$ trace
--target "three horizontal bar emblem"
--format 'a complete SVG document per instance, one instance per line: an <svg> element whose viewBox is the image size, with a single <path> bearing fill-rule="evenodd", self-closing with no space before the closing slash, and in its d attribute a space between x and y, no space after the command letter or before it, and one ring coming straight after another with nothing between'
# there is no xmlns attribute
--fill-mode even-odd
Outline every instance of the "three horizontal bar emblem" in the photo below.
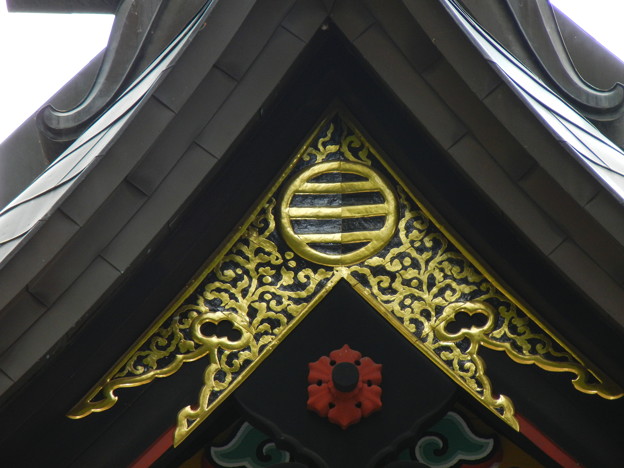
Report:
<svg viewBox="0 0 624 468"><path fill-rule="evenodd" d="M355 264L375 254L387 244L396 229L398 216L396 195L380 173L362 163L340 160L319 163L306 168L291 181L282 196L280 207L280 222L282 235L290 247L303 258L321 264L330 266Z"/></svg>

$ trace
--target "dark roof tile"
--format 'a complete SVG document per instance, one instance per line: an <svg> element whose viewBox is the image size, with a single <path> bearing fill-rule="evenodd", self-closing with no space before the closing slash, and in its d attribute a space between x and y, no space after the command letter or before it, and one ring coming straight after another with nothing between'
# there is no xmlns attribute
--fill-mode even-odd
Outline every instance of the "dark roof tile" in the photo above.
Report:
<svg viewBox="0 0 624 468"><path fill-rule="evenodd" d="M331 12L331 17L336 24L348 40L352 41L356 39L365 31L374 24L376 20L362 0L337 0Z"/></svg>
<svg viewBox="0 0 624 468"><path fill-rule="evenodd" d="M190 98L188 103L181 109L172 123L163 131L156 144L130 173L127 179L146 194L151 194L183 154L205 125L214 115L236 85L236 81L218 69L213 68Z"/></svg>
<svg viewBox="0 0 624 468"><path fill-rule="evenodd" d="M23 235L10 241L0 244L0 258L4 259L10 257L16 250L19 244L24 241Z"/></svg>
<svg viewBox="0 0 624 468"><path fill-rule="evenodd" d="M568 277L582 289L617 322L622 326L624 325L624 291L592 260L572 240L568 239L552 252L549 256L561 269Z"/></svg>
<svg viewBox="0 0 624 468"><path fill-rule="evenodd" d="M119 138L115 144L107 153L107 158L111 158L118 154L123 154L130 164L135 163L147 152L174 117L174 113L157 99L151 97L145 103L140 112L142 118L136 118L129 124L127 129ZM127 171L123 171L118 168L120 173L127 173Z"/></svg>
<svg viewBox="0 0 624 468"><path fill-rule="evenodd" d="M468 85L479 98L487 96L501 81L494 70L487 66L484 58L481 54L466 38L460 28L448 28L448 14L442 5L437 2L430 2L427 8L422 8L421 0L403 0L403 2L421 27L431 39L435 45L462 77Z"/></svg>
<svg viewBox="0 0 624 468"><path fill-rule="evenodd" d="M79 226L64 214L57 211L50 216L37 232L32 235L19 251L19 258L15 256L0 269L0 310L20 291L33 276L33 272L39 272L57 253L78 230Z"/></svg>
<svg viewBox="0 0 624 468"><path fill-rule="evenodd" d="M279 2L260 0L255 5L245 19L234 37L215 64L239 82L272 36L282 20L295 3L295 0L284 0ZM267 7L268 2L271 6Z"/></svg>
<svg viewBox="0 0 624 468"><path fill-rule="evenodd" d="M437 61L441 55L429 38L415 21L403 3L397 1L391 2L373 2L369 1L368 4L370 9L380 25L386 33L406 57L412 67L416 70L420 72Z"/></svg>
<svg viewBox="0 0 624 468"><path fill-rule="evenodd" d="M463 121L473 135L488 152L501 166L512 179L517 180L536 164L528 153L481 103L477 96L473 94L462 79L446 60L441 59L421 74L429 84Z"/></svg>
<svg viewBox="0 0 624 468"><path fill-rule="evenodd" d="M251 67L212 120L196 140L199 144L216 157L221 157L243 130L268 97L274 90L303 48L305 44L296 36L280 27L276 31Z"/></svg>
<svg viewBox="0 0 624 468"><path fill-rule="evenodd" d="M10 378L16 381L30 369L36 362L47 357L50 350L84 315L102 296L103 294L120 275L119 271L101 258L97 258L68 290L60 297L58 301L31 326L7 351L0 356L0 369L6 373Z"/></svg>
<svg viewBox="0 0 624 468"><path fill-rule="evenodd" d="M142 117L131 122L127 130L115 143L106 156L99 161L97 171L91 171L63 203L62 208L72 219L81 224L86 223L88 219L121 182L125 176L149 149L159 135L175 115L166 107L154 98L149 98L139 113Z"/></svg>
<svg viewBox="0 0 624 468"><path fill-rule="evenodd" d="M102 256L121 271L125 271L136 258L161 231L167 227L169 221L186 203L191 195L216 162L216 159L199 146L193 144L159 186L150 198L103 252Z"/></svg>
<svg viewBox="0 0 624 468"><path fill-rule="evenodd" d="M4 372L0 371L0 394L4 393L5 391L13 385L13 380L10 379Z"/></svg>
<svg viewBox="0 0 624 468"><path fill-rule="evenodd" d="M395 47L387 36L378 25L374 25L358 38L354 43L357 49L409 110L444 148L448 148L467 131L463 124L422 78L411 66L402 53Z"/></svg>
<svg viewBox="0 0 624 468"><path fill-rule="evenodd" d="M620 243L624 244L624 206L617 201L608 191L602 189L596 196L587 203L585 207L590 214L604 226L613 237L617 239Z"/></svg>
<svg viewBox="0 0 624 468"><path fill-rule="evenodd" d="M47 191L24 201L18 206L12 209L8 209L1 213L0 234L0 245L15 239L23 239L28 234L32 227L46 217L54 205L62 194L63 186L59 187L52 187ZM0 264L4 263L9 259L3 256L0 260Z"/></svg>
<svg viewBox="0 0 624 468"><path fill-rule="evenodd" d="M89 221L71 240L64 249L64 254L57 260L49 264L34 280L29 283L29 291L43 303L50 305L70 286L129 220L146 199L145 195L129 183L122 183Z"/></svg>
<svg viewBox="0 0 624 468"><path fill-rule="evenodd" d="M564 240L565 235L539 207L529 199L524 193L505 173L478 142L471 135L467 135L448 151L457 162L499 208L502 212L506 214L542 252L547 254L557 247Z"/></svg>
<svg viewBox="0 0 624 468"><path fill-rule="evenodd" d="M593 218L580 206L541 168L536 168L520 180L519 184L533 200L549 214L584 251L608 272L613 279L618 283L624 282L624 246L618 242L599 227Z"/></svg>
<svg viewBox="0 0 624 468"><path fill-rule="evenodd" d="M195 37L178 61L176 66L166 77L153 94L166 105L175 112L179 111L211 69L233 37L254 4L256 0L239 0L235 1L218 1Z"/></svg>
<svg viewBox="0 0 624 468"><path fill-rule="evenodd" d="M518 99L507 86L500 86L483 101L505 127L522 143L524 147L547 172L554 176L557 181L579 204L584 205L599 191L600 185L591 175L588 171L578 164L548 133L547 129L531 116L530 111L524 107L518 105Z"/></svg>
<svg viewBox="0 0 624 468"><path fill-rule="evenodd" d="M0 330L3 330L0 334L0 354L10 347L44 312L47 308L27 291L22 291L2 312L0 319Z"/></svg>
<svg viewBox="0 0 624 468"><path fill-rule="evenodd" d="M319 0L297 0L296 4L289 12L281 23L284 28L305 42L309 41L319 28L328 15L325 5Z"/></svg>

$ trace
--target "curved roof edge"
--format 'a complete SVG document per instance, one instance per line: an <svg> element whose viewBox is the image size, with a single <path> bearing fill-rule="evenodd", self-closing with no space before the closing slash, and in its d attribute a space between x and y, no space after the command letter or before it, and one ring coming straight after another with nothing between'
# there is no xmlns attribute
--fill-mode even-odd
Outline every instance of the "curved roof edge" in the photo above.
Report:
<svg viewBox="0 0 624 468"><path fill-rule="evenodd" d="M624 203L624 152L577 111L547 86L533 73L510 54L453 0L441 0L444 6L471 41L494 67L503 79L545 125L558 141L567 143L572 150L571 154L581 162L597 179L605 187L616 197L619 203Z"/></svg>
<svg viewBox="0 0 624 468"><path fill-rule="evenodd" d="M104 115L97 120L32 183L10 203L0 211L0 267L1 269L20 247L72 190L105 152L123 130L136 111L141 107L156 85L176 61L189 43L219 0L209 0L188 25L160 55L121 95Z"/></svg>

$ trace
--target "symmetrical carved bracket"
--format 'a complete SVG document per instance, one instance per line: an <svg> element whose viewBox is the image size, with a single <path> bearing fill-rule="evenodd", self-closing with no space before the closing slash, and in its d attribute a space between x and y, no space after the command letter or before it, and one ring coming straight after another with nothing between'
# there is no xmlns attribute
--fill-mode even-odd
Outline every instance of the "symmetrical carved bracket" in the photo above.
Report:
<svg viewBox="0 0 624 468"><path fill-rule="evenodd" d="M505 352L515 363L534 364L547 371L572 372L575 389L611 399L622 396L622 389L590 364L493 281L471 256L438 224L352 124L337 113L325 120L260 203L248 220L147 333L71 411L68 417L77 418L112 407L117 400L116 389L141 385L176 372L184 362L208 357L198 403L180 410L174 443L179 444L244 380L339 281L345 280L412 344L470 394L512 427L518 428L510 398L494 393L478 350L483 346ZM389 235L386 226L394 226Z"/></svg>

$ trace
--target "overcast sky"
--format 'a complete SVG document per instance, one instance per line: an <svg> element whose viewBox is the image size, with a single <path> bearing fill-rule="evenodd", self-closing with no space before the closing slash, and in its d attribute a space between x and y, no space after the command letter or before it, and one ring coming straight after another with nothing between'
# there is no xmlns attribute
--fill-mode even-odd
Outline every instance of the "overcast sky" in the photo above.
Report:
<svg viewBox="0 0 624 468"><path fill-rule="evenodd" d="M113 19L113 15L57 14L7 14L5 0L0 0L0 123L0 143L97 54L106 45ZM624 0L550 0L559 8L624 60L624 36L622 25L624 14Z"/></svg>
<svg viewBox="0 0 624 468"><path fill-rule="evenodd" d="M0 0L0 141L2 141L25 120L32 114L99 52L106 46L114 15L56 14L31 14L7 13L5 0Z"/></svg>

